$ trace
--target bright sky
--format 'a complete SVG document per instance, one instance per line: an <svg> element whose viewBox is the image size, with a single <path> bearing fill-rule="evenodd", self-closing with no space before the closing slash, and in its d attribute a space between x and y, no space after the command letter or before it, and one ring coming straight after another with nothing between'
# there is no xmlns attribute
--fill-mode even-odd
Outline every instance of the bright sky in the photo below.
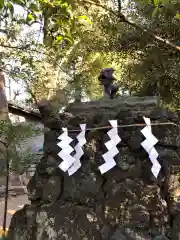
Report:
<svg viewBox="0 0 180 240"><path fill-rule="evenodd" d="M7 98L8 100L12 100L14 96L14 91L16 91L20 89L20 93L21 93L16 99L16 100L21 101L25 100L27 97L28 96L26 92L26 87L24 87L24 83L22 82L18 83L14 81L9 79L7 74L5 74L6 82L6 90ZM39 32L40 26L37 22L36 24L33 24L33 26L24 28L22 32L22 36L27 34L29 32L33 30L34 32L34 30L38 32ZM14 14L22 16L25 15L23 8L17 5L15 5L14 8ZM42 36L40 34L39 41L43 40L42 39ZM9 90L9 85L11 86Z"/></svg>
<svg viewBox="0 0 180 240"><path fill-rule="evenodd" d="M12 100L14 96L14 91L21 89L20 92L21 94L18 96L17 96L16 100L21 101L25 100L27 97L28 96L26 92L26 88L24 87L24 83L16 83L16 82L12 80L10 81L7 74L6 76L5 74L6 80L6 92L8 100ZM25 35L32 30L37 30L38 36L39 34L40 25L37 23L30 27L26 27L22 32L22 36ZM18 15L22 16L26 14L23 9L23 8L17 5L16 4L14 8L14 12L17 16ZM129 2L129 0L124 0L123 2L123 6L126 7ZM39 38L39 41L42 41L43 35L42 37L42 33ZM9 85L11 86L9 90Z"/></svg>

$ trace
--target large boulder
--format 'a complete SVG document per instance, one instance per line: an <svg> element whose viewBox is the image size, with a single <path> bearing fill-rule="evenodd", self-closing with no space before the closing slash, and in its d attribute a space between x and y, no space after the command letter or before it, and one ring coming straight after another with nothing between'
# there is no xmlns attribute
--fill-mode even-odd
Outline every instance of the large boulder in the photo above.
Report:
<svg viewBox="0 0 180 240"><path fill-rule="evenodd" d="M180 166L180 127L175 125L166 125L152 126L152 132L160 141L155 145L159 155L158 160L162 166L158 179L154 178L151 171L151 163L145 150L140 146L144 138L140 131L144 127L119 128L118 132L122 140L118 147L119 153L115 158L117 166L102 176L98 168L104 161L101 155L107 151L104 144L108 139L107 129L99 129L87 131L86 135L87 143L84 147L84 154L81 160L83 166L72 176L62 172L58 167L62 160L57 156L61 149L57 145L62 126L70 129L79 129L79 124L86 123L91 128L109 125L109 120L117 119L119 125L136 124L144 123L143 116L150 117L153 123L173 122L178 124L178 119L176 115L156 106L156 99L151 97L143 98L132 97L113 100L107 100L84 103L73 104L62 114L51 113L51 108L45 104L39 107L44 119L45 129L44 156L37 166L36 171L29 183L28 188L31 205L27 205L13 216L9 230L9 240L58 240L62 239L83 240L131 240L135 239L140 240L165 240L169 239L180 240L180 195L179 178ZM74 138L78 132L71 132L70 136Z"/></svg>

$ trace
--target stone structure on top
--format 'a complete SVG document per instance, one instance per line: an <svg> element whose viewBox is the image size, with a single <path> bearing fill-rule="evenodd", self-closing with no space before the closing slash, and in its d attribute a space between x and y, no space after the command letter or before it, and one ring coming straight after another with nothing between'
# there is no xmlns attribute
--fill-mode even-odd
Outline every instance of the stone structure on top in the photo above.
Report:
<svg viewBox="0 0 180 240"><path fill-rule="evenodd" d="M107 98L113 99L115 98L118 91L119 87L118 85L113 83L116 79L113 75L114 71L114 69L112 68L105 68L104 70L103 68L98 78L99 81L102 86L103 84L104 90L103 88L104 92L104 97Z"/></svg>
<svg viewBox="0 0 180 240"><path fill-rule="evenodd" d="M142 127L123 128L118 130L122 141L118 146L119 152L115 159L118 165L102 176L97 168L104 162L102 155L106 150L104 144L108 139L107 130L98 130L86 132L87 143L84 148L85 153L81 161L83 166L74 175L69 177L67 173L63 173L58 167L62 160L57 155L61 149L56 145L63 126L69 129L78 128L80 123L87 123L88 127L97 127L107 125L109 120L117 119L119 124L126 124L143 123L143 116L150 117L152 122L165 122L170 121L178 124L178 119L176 115L157 107L155 98L149 97L141 98L132 97L110 100L103 100L92 102L71 104L64 114L56 115L51 112L51 107L47 104L41 104L40 111L43 117L45 127L44 156L37 166L35 174L30 181L28 186L29 196L31 203L13 215L9 231L9 240L86 240L169 240L180 240L180 175L180 130L179 126L170 125L152 126L152 132L159 140L156 149L159 154L159 161L162 166L161 173L156 181L151 172L151 163L141 144L144 138L140 131ZM72 132L70 136L75 137L77 133Z"/></svg>

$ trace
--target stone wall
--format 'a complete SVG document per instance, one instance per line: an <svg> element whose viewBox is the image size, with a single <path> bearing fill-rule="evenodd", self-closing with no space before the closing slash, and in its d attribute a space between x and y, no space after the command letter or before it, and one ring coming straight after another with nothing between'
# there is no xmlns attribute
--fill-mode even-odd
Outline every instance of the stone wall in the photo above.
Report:
<svg viewBox="0 0 180 240"><path fill-rule="evenodd" d="M71 177L61 171L58 167L62 160L57 155L60 149L57 145L57 138L61 133L61 127L63 126L69 129L79 128L79 123L87 123L89 128L107 125L109 120L117 118L119 124L143 123L143 116L150 117L153 123L171 121L178 124L178 119L175 115L157 107L155 99L149 98L123 98L115 100L99 101L87 103L72 104L63 115L54 115L48 105L41 105L40 110L43 116L45 127L44 156L37 166L35 174L30 181L28 188L31 205L27 205L13 216L9 233L10 240L85 240L164 240L169 239L180 240L180 189L179 185L180 163L180 141L179 126L165 125L152 127L153 134L159 139L156 148L159 154L159 161L163 167L157 181L151 173L151 162L140 144L144 138L140 131L143 127L119 128L119 134L123 141L118 145L119 153L115 158L118 165L102 176L97 168L104 162L102 155L106 150L103 143L108 140L107 129L86 132L87 143L84 148L85 153L81 161L82 165L81 169ZM70 137L75 137L77 133L72 133Z"/></svg>

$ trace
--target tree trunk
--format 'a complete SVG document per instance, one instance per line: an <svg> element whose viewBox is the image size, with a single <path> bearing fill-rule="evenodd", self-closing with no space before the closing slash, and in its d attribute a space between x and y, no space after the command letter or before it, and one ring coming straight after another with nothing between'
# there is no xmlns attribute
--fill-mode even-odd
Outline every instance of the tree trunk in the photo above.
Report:
<svg viewBox="0 0 180 240"><path fill-rule="evenodd" d="M4 134L0 136L0 160L3 164L5 168L6 182L5 201L4 213L3 228L3 234L5 234L6 226L7 210L8 194L9 176L9 160L7 157L7 138L5 134ZM0 120L2 125L0 126L3 126L3 122L9 120L8 111L8 102L6 97L5 88L5 78L1 70L0 72Z"/></svg>
<svg viewBox="0 0 180 240"><path fill-rule="evenodd" d="M1 122L0 124L3 124L4 121L8 121L9 120L8 111L8 102L6 97L5 88L5 79L3 74L1 70L0 73L0 122ZM5 165L6 154L7 146L6 148L7 142L7 137L4 135L0 135L0 162L4 163L3 164L4 167ZM2 125L1 126L2 128Z"/></svg>
<svg viewBox="0 0 180 240"><path fill-rule="evenodd" d="M8 120L8 104L5 92L5 78L2 72L0 70L0 120Z"/></svg>

